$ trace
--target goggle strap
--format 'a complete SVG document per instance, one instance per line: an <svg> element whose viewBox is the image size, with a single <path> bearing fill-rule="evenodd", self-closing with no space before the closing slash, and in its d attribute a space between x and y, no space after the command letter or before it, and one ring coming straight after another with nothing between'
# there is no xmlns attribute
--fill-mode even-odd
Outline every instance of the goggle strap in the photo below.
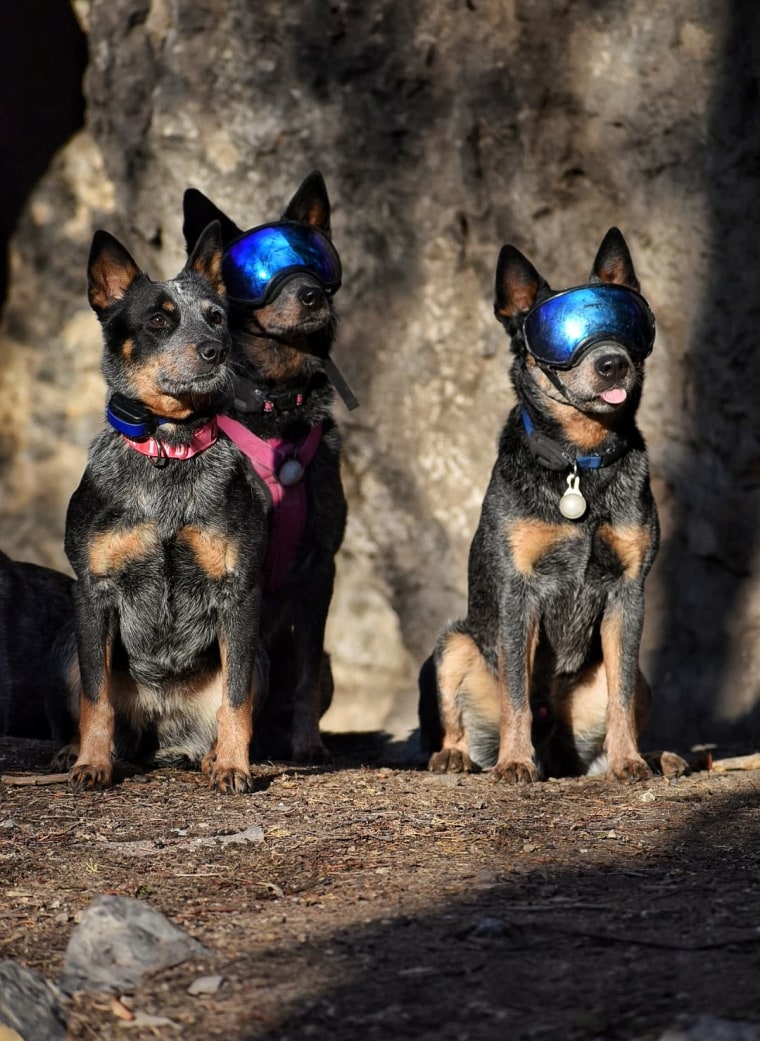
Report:
<svg viewBox="0 0 760 1041"><path fill-rule="evenodd" d="M562 395L567 400L569 400L566 389L564 385L559 378L555 369L543 363L539 362L539 366L555 387Z"/></svg>
<svg viewBox="0 0 760 1041"><path fill-rule="evenodd" d="M324 366L331 383L341 398L346 408L350 411L358 407L359 403L345 379L340 372L336 364L330 357L324 358Z"/></svg>

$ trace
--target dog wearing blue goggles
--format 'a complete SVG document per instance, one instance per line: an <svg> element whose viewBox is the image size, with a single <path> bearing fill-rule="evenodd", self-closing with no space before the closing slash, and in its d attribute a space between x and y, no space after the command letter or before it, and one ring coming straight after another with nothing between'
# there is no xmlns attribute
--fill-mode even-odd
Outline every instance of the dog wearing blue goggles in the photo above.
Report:
<svg viewBox="0 0 760 1041"><path fill-rule="evenodd" d="M595 345L606 342L619 344L624 347L635 362L643 361L652 350L655 334L654 317L645 299L633 289L622 285L601 283L574 287L552 296L533 306L521 322L527 351L541 364L557 369L569 369L578 363L586 352Z"/></svg>
<svg viewBox="0 0 760 1041"><path fill-rule="evenodd" d="M317 279L324 291L332 295L340 288L342 273L339 256L328 236L315 226L284 220L261 225L247 231L226 247L223 263L223 276L230 298L253 307L261 307L275 297L285 280L297 274L305 273Z"/></svg>
<svg viewBox="0 0 760 1041"><path fill-rule="evenodd" d="M609 781L644 781L652 772L637 747L652 695L638 664L644 617L644 584L660 542L657 513L650 485L646 447L635 420L644 378L644 361L654 347L654 318L640 293L632 259L623 235L615 227L608 229L594 259L588 283L555 294L530 261L511 244L500 250L495 279L495 313L511 338L514 357L510 371L516 399L499 437L498 452L469 554L467 615L446 627L420 673L420 732L432 771L453 773L492 767L496 779L513 785L547 777L605 773Z"/></svg>
<svg viewBox="0 0 760 1041"><path fill-rule="evenodd" d="M349 409L358 403L331 356L337 325L333 298L341 283L341 263L331 240L331 206L323 176L315 170L303 180L279 218L261 224L240 226L196 188L188 188L183 199L185 239L190 250L210 221L220 222L223 245L222 274L230 301L229 322L233 340L234 394L225 428L235 430L250 450L249 457L271 502L268 550L262 569L262 635L270 663L266 702L257 718L253 754L258 757L317 763L330 759L319 730L319 720L330 704L333 688L330 659L324 648L325 623L333 589L336 554L342 541L347 516L340 471L341 435L332 413L336 390Z"/></svg>
<svg viewBox="0 0 760 1041"><path fill-rule="evenodd" d="M585 413L606 414L623 406L635 409L640 391L642 364L652 350L655 337L655 320L647 302L641 294L635 274L623 262L604 271L604 278L593 270L588 284L580 285L555 293L525 257L512 246L504 246L499 260L495 309L496 315L512 337L513 349L543 374L564 402ZM508 303L501 282L510 271L513 281ZM624 256L617 251L616 231L612 236L612 258Z"/></svg>

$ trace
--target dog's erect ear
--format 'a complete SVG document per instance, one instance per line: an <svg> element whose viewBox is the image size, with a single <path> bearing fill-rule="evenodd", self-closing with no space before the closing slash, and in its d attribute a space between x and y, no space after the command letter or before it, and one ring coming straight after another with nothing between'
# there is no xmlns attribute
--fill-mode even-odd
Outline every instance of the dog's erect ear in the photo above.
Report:
<svg viewBox="0 0 760 1041"><path fill-rule="evenodd" d="M123 298L130 286L142 273L135 261L126 249L116 238L106 231L98 230L94 235L88 261L88 298L91 306L99 316L111 304Z"/></svg>
<svg viewBox="0 0 760 1041"><path fill-rule="evenodd" d="M213 221L202 232L185 266L185 270L191 271L203 277L211 284L218 295L224 296L226 292L222 274L222 266L223 250L221 229L219 221Z"/></svg>
<svg viewBox="0 0 760 1041"><path fill-rule="evenodd" d="M635 273L630 253L622 233L615 227L611 227L607 232L598 250L591 272L591 279L626 286L639 291L639 283Z"/></svg>
<svg viewBox="0 0 760 1041"><path fill-rule="evenodd" d="M241 234L242 230L199 190L190 188L185 191L183 199L183 212L184 216L183 231L188 252L191 253L202 233L212 221L218 221L220 226L222 243L225 248Z"/></svg>
<svg viewBox="0 0 760 1041"><path fill-rule="evenodd" d="M327 235L330 236L330 221L331 207L324 180L320 171L313 171L304 180L291 200L283 215L283 219L314 225Z"/></svg>
<svg viewBox="0 0 760 1041"><path fill-rule="evenodd" d="M547 283L528 260L513 245L504 245L499 255L496 272L494 309L497 319L505 324L528 311L534 305L539 290L549 287Z"/></svg>

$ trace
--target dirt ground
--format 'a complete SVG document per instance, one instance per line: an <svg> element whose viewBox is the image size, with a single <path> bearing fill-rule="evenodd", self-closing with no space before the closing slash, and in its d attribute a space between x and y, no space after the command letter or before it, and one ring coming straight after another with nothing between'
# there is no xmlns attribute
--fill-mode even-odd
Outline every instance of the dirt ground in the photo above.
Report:
<svg viewBox="0 0 760 1041"><path fill-rule="evenodd" d="M332 738L335 768L314 770L275 765L257 767L257 792L245 797L215 795L198 774L166 770L126 777L105 793L74 796L63 783L32 787L11 783L17 774L44 768L50 749L41 743L0 740L0 958L14 959L55 981L77 917L96 894L121 894L147 901L204 944L210 955L156 974L122 999L76 994L69 1009L71 1039L225 1038L229 1041L397 1039L651 1039L702 1014L760 1023L760 771L706 773L624 787L586 778L512 788L482 776L440 776L396 764L378 741ZM215 994L194 996L187 991L195 979L211 975L224 977ZM259 825L264 831L260 842L226 845L220 838ZM151 1025L150 1015L172 1022Z"/></svg>

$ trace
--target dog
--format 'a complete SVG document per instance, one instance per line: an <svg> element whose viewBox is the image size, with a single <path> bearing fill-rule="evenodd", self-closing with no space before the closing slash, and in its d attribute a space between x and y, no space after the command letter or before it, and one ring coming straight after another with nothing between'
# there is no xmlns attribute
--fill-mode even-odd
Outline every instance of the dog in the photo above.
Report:
<svg viewBox="0 0 760 1041"><path fill-rule="evenodd" d="M335 387L349 408L357 404L330 355L337 323L332 297L340 285L340 261L331 241L330 202L322 175L317 170L303 180L280 220L244 231L197 189L190 188L184 193L184 236L191 251L203 227L215 220L220 223L225 250L224 273L229 284L231 332L236 345L235 402L229 413L232 426L247 439L254 465L263 472L254 456L263 454L270 501L270 547L263 580L262 633L270 664L269 696L256 726L256 755L305 763L329 763L331 756L322 739L319 721L332 700L333 682L329 658L324 649L324 632L333 590L336 555L344 537L347 509L340 473L341 436L332 415ZM294 482L282 488L282 459L295 459ZM280 460L273 464L266 458L274 449Z"/></svg>
<svg viewBox="0 0 760 1041"><path fill-rule="evenodd" d="M266 549L266 503L259 487L250 482L245 457L229 439L219 435L215 417L232 389L230 349L219 224L211 224L201 235L183 270L170 281L151 281L120 242L104 230L95 233L88 263L88 297L104 333L103 375L109 389L106 426L90 446L86 469L66 511L65 550L77 577L73 598L81 687L79 713L80 747L69 777L73 790L101 788L112 784L112 753L144 756L153 751L158 762L186 761L201 766L212 787L223 792L248 792L253 786L249 756L254 712L266 691L266 661L259 638L261 601L260 574Z"/></svg>
<svg viewBox="0 0 760 1041"><path fill-rule="evenodd" d="M432 772L459 772L492 767L496 778L511 783L532 782L544 777L606 772L608 779L643 780L652 772L638 751L638 739L648 714L651 694L638 663L644 612L644 583L659 547L658 517L650 486L646 448L634 419L641 395L645 360L654 343L654 319L640 291L628 246L619 230L611 227L600 244L587 285L556 293L513 245L502 247L496 271L495 314L510 336L514 357L511 374L517 401L501 433L496 460L469 555L467 616L444 629L420 674L420 732Z"/></svg>
<svg viewBox="0 0 760 1041"><path fill-rule="evenodd" d="M0 733L7 736L67 742L72 738L73 722L67 706L78 689L70 651L73 638L72 578L53 569L29 563L15 561L0 552Z"/></svg>

